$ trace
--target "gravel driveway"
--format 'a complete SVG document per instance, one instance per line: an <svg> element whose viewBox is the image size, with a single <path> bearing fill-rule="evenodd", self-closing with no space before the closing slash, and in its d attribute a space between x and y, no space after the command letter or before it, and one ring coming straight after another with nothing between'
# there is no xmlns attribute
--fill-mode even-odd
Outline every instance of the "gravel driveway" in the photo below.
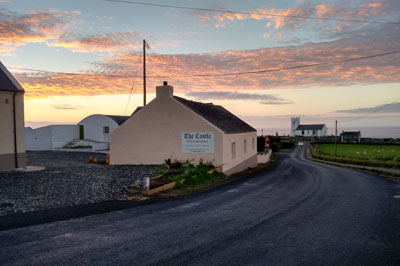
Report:
<svg viewBox="0 0 400 266"><path fill-rule="evenodd" d="M143 177L148 176L152 176L159 167L155 166L151 167L145 166L106 166L103 164L88 164L89 156L97 157L100 163L104 162L106 158L106 154L98 153L74 152L46 151L36 151L34 152L27 152L28 165L41 166L45 166L45 170L33 172L0 172L0 216L20 212L25 212L37 210L91 203L100 202L109 200L122 199L126 186L133 184L139 184Z"/></svg>

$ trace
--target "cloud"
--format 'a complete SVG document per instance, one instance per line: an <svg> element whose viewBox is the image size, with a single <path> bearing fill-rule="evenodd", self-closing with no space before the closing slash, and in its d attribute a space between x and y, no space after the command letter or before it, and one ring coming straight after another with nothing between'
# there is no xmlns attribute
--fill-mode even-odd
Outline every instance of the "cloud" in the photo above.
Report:
<svg viewBox="0 0 400 266"><path fill-rule="evenodd" d="M216 14L205 12L199 15L202 21L207 21L206 25L214 24L216 28L226 27L236 21L253 20L264 20L268 22L264 25L268 29L281 30L303 29L308 28L314 31L319 31L322 36L333 38L336 32L343 34L348 31L352 32L361 28L371 26L367 23L357 24L340 20L358 20L389 21L398 22L398 0L388 0L383 2L365 3L361 3L357 5L352 5L351 3L327 4L323 3L315 4L306 4L302 3L298 6L285 9L265 8L260 8L256 10L250 10L245 13L218 13ZM324 18L332 19L334 20L318 20ZM314 19L305 19L307 18L316 18Z"/></svg>
<svg viewBox="0 0 400 266"><path fill-rule="evenodd" d="M274 95L268 94L243 93L232 91L206 91L204 92L200 91L190 92L185 93L186 96L193 97L199 100L244 100L259 101L263 104L287 104L292 103Z"/></svg>
<svg viewBox="0 0 400 266"><path fill-rule="evenodd" d="M70 12L66 11L56 11L51 9L41 10L32 10L29 14L19 15L17 13L9 11L5 9L0 9L0 47L2 50L7 49L14 49L11 47L23 45L27 43L44 42L58 38L61 32L69 26L79 13L78 11L74 11Z"/></svg>
<svg viewBox="0 0 400 266"><path fill-rule="evenodd" d="M250 50L229 50L216 53L194 54L157 54L151 53L147 55L147 83L150 91L164 80L168 80L178 92L197 91L223 91L268 90L276 88L299 88L323 86L329 87L355 85L363 85L400 82L400 54L396 54L340 64L336 64L283 71L276 71L256 74L208 77L190 77L194 75L240 72L267 69L276 69L300 65L328 62L382 53L390 51L398 50L397 44L400 40L400 35L394 34L400 30L399 26L390 26L383 29L379 28L370 32L364 31L350 39L342 39L331 42L321 43L308 43L297 46L266 48ZM93 71L78 76L61 74L25 73L15 72L17 78L26 90L26 97L43 97L60 95L88 95L125 94L129 92L133 82L137 88L141 87L141 54L126 52L92 63ZM114 78L103 75L119 76ZM122 77L133 75L137 77Z"/></svg>
<svg viewBox="0 0 400 266"><path fill-rule="evenodd" d="M114 32L110 33L93 35L85 36L77 36L73 34L66 34L62 36L54 43L50 44L50 46L67 48L75 52L91 53L95 51L98 52L112 51L127 47L128 45L132 48L139 48L139 45L134 46L134 43L139 44L138 40L143 39L143 35L135 31L131 31L127 32Z"/></svg>
<svg viewBox="0 0 400 266"><path fill-rule="evenodd" d="M337 110L336 112L340 113L359 114L364 114L376 111L380 113L400 113L400 102L396 103L394 103L388 106L387 105L383 105L372 107L361 108L342 110Z"/></svg>
<svg viewBox="0 0 400 266"><path fill-rule="evenodd" d="M82 109L80 108L82 107L73 105L67 104L64 104L60 105L51 105L52 108L59 110L75 110Z"/></svg>
<svg viewBox="0 0 400 266"><path fill-rule="evenodd" d="M117 32L112 32L100 34L84 35L70 32L72 25L82 22L79 18L80 11L58 11L50 9L42 10L33 10L26 14L21 15L5 9L0 9L0 55L13 55L16 46L20 46L29 43L45 43L50 47L61 47L76 52L88 53L107 52L115 52L119 50L134 49L140 48L141 39L152 39L147 35L137 31ZM176 47L180 45L180 40L151 41L153 48L164 47ZM105 16L100 17L95 17L102 23L110 17Z"/></svg>
<svg viewBox="0 0 400 266"><path fill-rule="evenodd" d="M173 85L178 93L208 91L239 91L254 90L265 91L275 89L293 88L326 87L391 83L400 83L400 54L396 54L345 63L281 71L275 71L257 74L222 76L205 76L193 77L193 75L228 73L274 69L303 65L330 62L352 58L366 56L399 50L400 36L400 25L383 25L379 24L352 32L350 39L347 35L339 35L339 39L317 43L310 42L298 45L247 50L230 50L213 53L193 54L162 54L150 53L146 56L147 64L147 87L150 92L165 79ZM25 89L27 98L37 98L53 96L74 95L91 95L128 94L133 83L135 93L141 93L142 81L141 75L142 67L142 59L141 54L122 49L117 51L113 55L92 63L92 70L79 75L68 75L60 73L14 73ZM102 38L83 38L70 49L85 50L91 45L98 47L92 49L115 49L119 44L107 43L101 46ZM77 40L76 36L71 36L71 40ZM273 103L268 100L264 100L265 103ZM110 75L115 77L107 77L103 75ZM120 77L122 76L137 76L135 77Z"/></svg>

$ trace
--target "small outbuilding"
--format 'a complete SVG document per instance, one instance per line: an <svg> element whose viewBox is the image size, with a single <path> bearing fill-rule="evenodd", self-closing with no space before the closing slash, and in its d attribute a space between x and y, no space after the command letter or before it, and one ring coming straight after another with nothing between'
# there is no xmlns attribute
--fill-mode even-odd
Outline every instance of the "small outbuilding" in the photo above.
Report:
<svg viewBox="0 0 400 266"><path fill-rule="evenodd" d="M25 133L26 150L49 150L62 148L71 141L79 138L79 125L50 125L34 129L26 130Z"/></svg>
<svg viewBox="0 0 400 266"><path fill-rule="evenodd" d="M27 167L25 149L24 128L24 89L0 61L0 170L12 170L18 168L25 168Z"/></svg>
<svg viewBox="0 0 400 266"><path fill-rule="evenodd" d="M80 138L87 140L93 140L103 142L110 142L110 134L127 120L129 116L105 115L99 114L95 114L87 117L82 120L78 124L80 128Z"/></svg>
<svg viewBox="0 0 400 266"><path fill-rule="evenodd" d="M211 163L216 166L222 166L222 170L225 174L229 175L257 165L256 129L252 127L225 109L221 106L210 103L203 103L189 100L173 95L173 87L164 82L163 86L156 87L156 98L138 111L111 134L110 151L110 163L115 165L122 164L162 164L167 159L184 161L188 159L197 164L201 161Z"/></svg>
<svg viewBox="0 0 400 266"><path fill-rule="evenodd" d="M342 131L342 133L340 135L340 141L343 143L360 143L361 141L361 132L359 131Z"/></svg>

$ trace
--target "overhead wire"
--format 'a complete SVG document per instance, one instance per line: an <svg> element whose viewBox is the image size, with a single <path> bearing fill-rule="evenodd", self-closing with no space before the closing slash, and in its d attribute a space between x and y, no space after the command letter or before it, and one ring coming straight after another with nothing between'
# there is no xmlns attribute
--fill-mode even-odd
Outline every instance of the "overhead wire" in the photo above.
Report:
<svg viewBox="0 0 400 266"><path fill-rule="evenodd" d="M119 3L138 5L159 7L176 9L180 9L200 11L214 12L223 13L235 14L252 15L266 16L275 17L281 17L303 19L318 20L333 21L350 22L365 23L388 24L400 25L400 22L396 22L376 21L371 20L349 19L340 18L324 17L300 16L292 15L288 15L268 13L257 12L239 11L235 11L219 9L204 8L196 7L183 6L162 4L152 3L139 2L135 1L119 0L103 0L103 1Z"/></svg>
<svg viewBox="0 0 400 266"><path fill-rule="evenodd" d="M127 104L125 108L124 115L126 115L126 112L128 108L130 101L131 96L134 89L135 83L135 79L133 79L133 81L131 89L129 95ZM139 67L137 67L135 72L135 76L139 70ZM138 57L138 64L136 65L139 65L140 61L140 59L142 58Z"/></svg>
<svg viewBox="0 0 400 266"><path fill-rule="evenodd" d="M400 97L397 98L391 102L387 104L385 104L381 106L379 106L374 110L370 112L364 114L355 118L349 119L350 120L340 121L337 122L344 123L351 122L365 117L375 113L379 111L384 109L400 100Z"/></svg>
<svg viewBox="0 0 400 266"><path fill-rule="evenodd" d="M266 69L260 70L249 71L237 72L215 73L198 74L188 75L149 75L148 78L181 78L204 77L210 77L229 76L238 75L259 74L297 69L327 65L344 63L362 60L391 55L395 54L400 53L400 50L383 53L365 56L346 59L340 60L317 63L299 65L279 68ZM111 74L81 73L58 72L42 70L22 68L18 67L9 67L7 68L46 73L51 73L69 75L86 75L101 76L113 78L136 78L141 76L133 75L109 75Z"/></svg>

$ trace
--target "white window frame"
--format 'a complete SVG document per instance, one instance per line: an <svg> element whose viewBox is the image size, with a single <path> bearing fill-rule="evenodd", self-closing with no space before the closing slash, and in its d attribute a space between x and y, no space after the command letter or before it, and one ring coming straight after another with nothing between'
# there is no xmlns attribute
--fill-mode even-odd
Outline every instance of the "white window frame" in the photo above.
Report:
<svg viewBox="0 0 400 266"><path fill-rule="evenodd" d="M232 142L231 145L231 151L232 159L235 159L236 157L236 142Z"/></svg>

